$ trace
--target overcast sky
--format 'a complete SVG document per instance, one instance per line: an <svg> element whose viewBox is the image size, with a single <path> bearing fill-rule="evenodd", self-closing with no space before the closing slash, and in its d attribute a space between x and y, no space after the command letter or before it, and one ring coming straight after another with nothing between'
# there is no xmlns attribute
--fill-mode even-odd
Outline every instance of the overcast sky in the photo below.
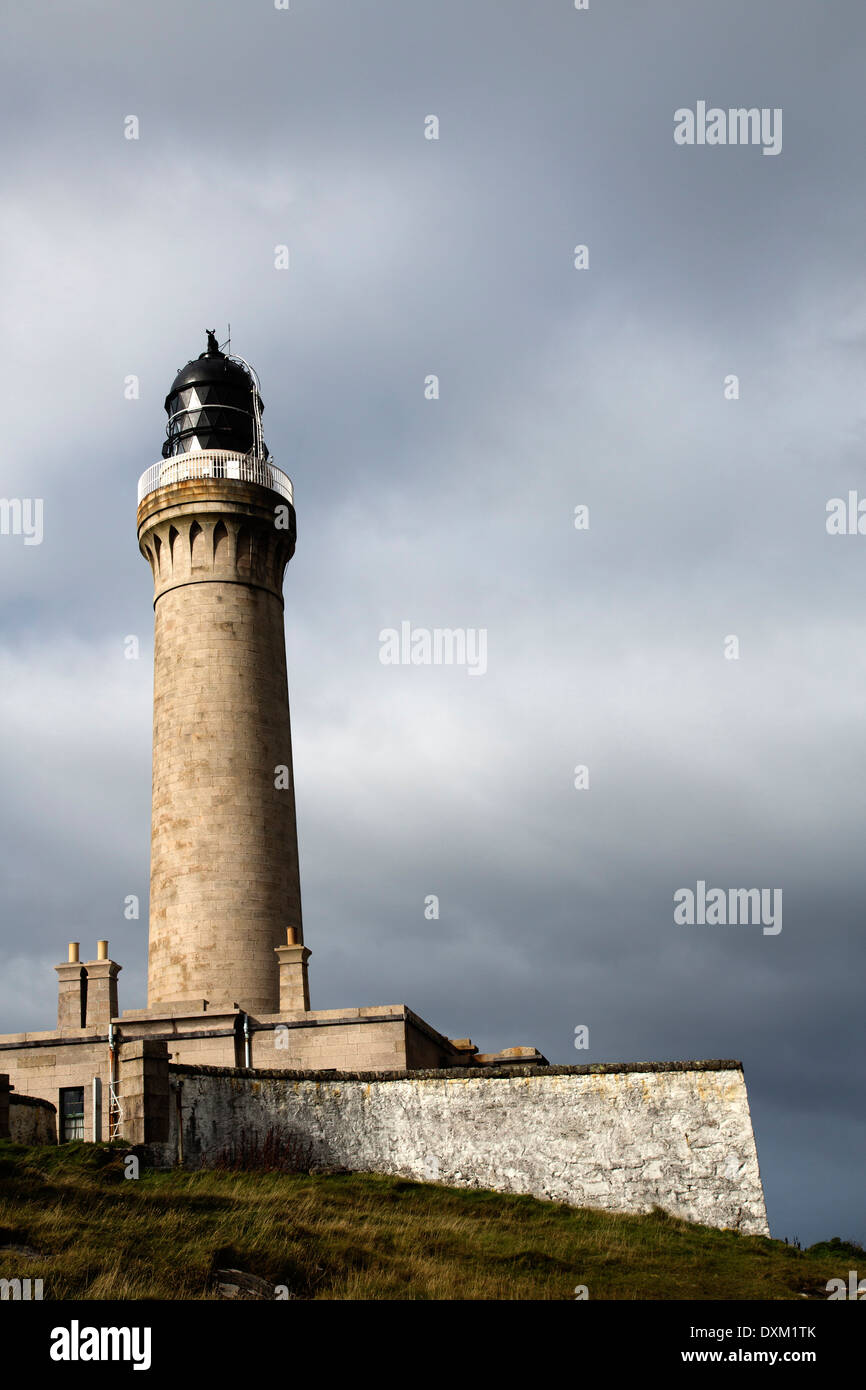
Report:
<svg viewBox="0 0 866 1390"><path fill-rule="evenodd" d="M57 963L75 938L89 958L104 935L122 966L121 1008L145 1004L152 686L152 581L135 543L136 478L160 456L166 389L212 327L260 372L266 442L295 483L299 543L284 586L303 892L313 1007L406 1003L441 1031L491 1050L526 1042L557 1063L735 1057L743 1060L773 1234L864 1239L863 1017L866 784L866 536L828 536L826 502L866 486L863 67L866 13L856 1L730 0L726 5L503 0L294 0L285 12L264 1L160 0L136 7L78 0L7 11L0 101L6 124L0 289L5 430L0 495L44 500L43 543L0 535L2 1031L53 1026ZM489 669L381 665L379 631L401 626L486 629ZM676 925L672 895L701 880L710 887L782 889L783 927ZM674 111L698 105L782 109L783 148L675 144ZM141 920L124 920L126 895L141 895ZM124 659L126 636L140 637L141 659ZM589 269L574 269L575 245L589 246ZM589 530L574 529L575 506L589 507ZM589 790L574 789L576 765L589 767ZM588 1052L572 1045L579 1024L590 1029ZM438 922L423 915L429 894L440 897ZM424 399L428 375L439 376L439 400Z"/></svg>

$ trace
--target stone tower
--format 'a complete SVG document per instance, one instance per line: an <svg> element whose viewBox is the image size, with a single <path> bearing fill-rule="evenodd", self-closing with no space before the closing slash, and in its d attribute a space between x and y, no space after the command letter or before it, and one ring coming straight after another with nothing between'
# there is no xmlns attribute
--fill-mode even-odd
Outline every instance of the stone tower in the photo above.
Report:
<svg viewBox="0 0 866 1390"><path fill-rule="evenodd" d="M224 355L210 332L207 350L179 371L165 400L168 424L162 459L140 478L137 520L139 544L154 577L154 707L148 1009L181 1002L196 1009L232 1004L255 1016L276 1013L279 1003L279 970L285 956L303 951L297 837L281 582L295 545L296 525L291 481L271 461L261 433L262 405L254 372L240 358Z"/></svg>

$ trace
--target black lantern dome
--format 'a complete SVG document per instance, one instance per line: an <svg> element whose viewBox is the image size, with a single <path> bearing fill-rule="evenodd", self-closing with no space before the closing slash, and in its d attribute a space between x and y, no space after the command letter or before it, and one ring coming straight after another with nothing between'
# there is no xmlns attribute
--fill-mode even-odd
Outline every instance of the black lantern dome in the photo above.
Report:
<svg viewBox="0 0 866 1390"><path fill-rule="evenodd" d="M169 418L162 453L165 458L187 453L214 450L230 450L245 454L252 452L266 458L268 451L261 438L261 417L263 406L252 372L241 360L225 355L220 349L213 331L207 331L208 349L179 371L165 399L165 409Z"/></svg>

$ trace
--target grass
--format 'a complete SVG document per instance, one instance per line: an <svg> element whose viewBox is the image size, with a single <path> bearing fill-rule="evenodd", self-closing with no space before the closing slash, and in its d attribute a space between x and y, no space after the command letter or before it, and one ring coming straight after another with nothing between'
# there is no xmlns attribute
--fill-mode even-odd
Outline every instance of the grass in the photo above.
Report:
<svg viewBox="0 0 866 1390"><path fill-rule="evenodd" d="M322 1175L225 1171L142 1171L138 1181L124 1178L124 1149L82 1143L34 1149L2 1140L0 1144L0 1278L42 1278L45 1299L212 1299L214 1269L233 1267L289 1287L294 1298L334 1300L571 1300L577 1285L587 1285L590 1300L750 1299L755 1300L826 1299L827 1280L846 1276L860 1247L831 1242L806 1252L773 1240L693 1225L658 1212L644 1216L617 1215L484 1191L459 1189L364 1174Z"/></svg>

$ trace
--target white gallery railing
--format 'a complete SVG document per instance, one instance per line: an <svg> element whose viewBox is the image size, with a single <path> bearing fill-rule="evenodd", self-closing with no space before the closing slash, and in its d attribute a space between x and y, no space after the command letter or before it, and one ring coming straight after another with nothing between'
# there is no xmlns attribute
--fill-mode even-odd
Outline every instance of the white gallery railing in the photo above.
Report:
<svg viewBox="0 0 866 1390"><path fill-rule="evenodd" d="M293 503L293 487L290 478L273 464L259 457L239 454L226 450L214 450L179 454L154 464L142 474L138 484L138 502L156 489L186 480L207 478L236 480L255 483L269 488Z"/></svg>

